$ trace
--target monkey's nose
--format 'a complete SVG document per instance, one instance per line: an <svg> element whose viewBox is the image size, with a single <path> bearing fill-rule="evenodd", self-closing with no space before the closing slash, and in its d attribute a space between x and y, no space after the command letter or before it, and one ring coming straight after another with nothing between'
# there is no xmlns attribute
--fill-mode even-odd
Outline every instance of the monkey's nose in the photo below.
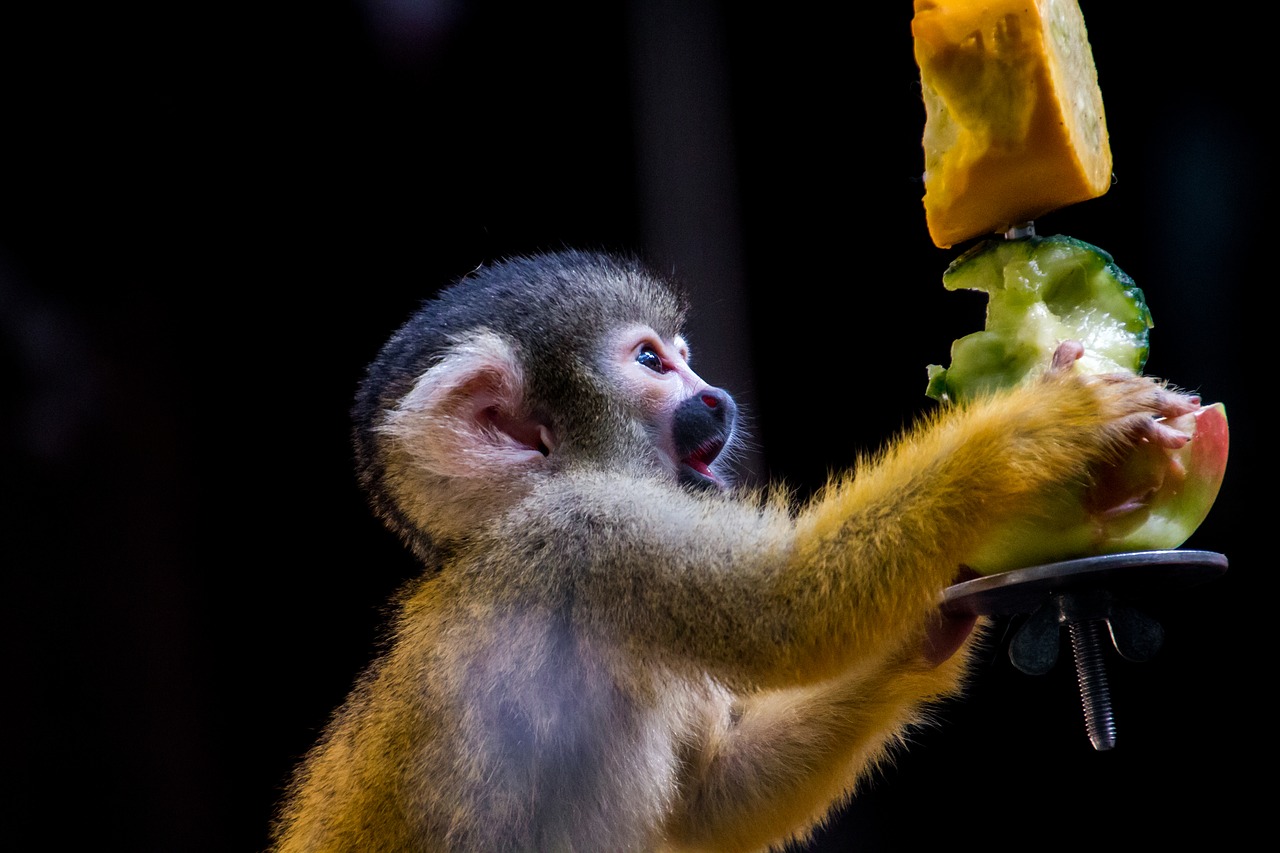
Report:
<svg viewBox="0 0 1280 853"><path fill-rule="evenodd" d="M688 398L678 406L675 415L675 436L677 445L687 449L713 439L726 439L731 431L736 418L736 404L731 395L722 389L709 387Z"/></svg>
<svg viewBox="0 0 1280 853"><path fill-rule="evenodd" d="M704 390L698 395L703 404L710 410L712 420L721 423L725 428L732 425L736 416L736 403L728 392L718 388L709 388Z"/></svg>

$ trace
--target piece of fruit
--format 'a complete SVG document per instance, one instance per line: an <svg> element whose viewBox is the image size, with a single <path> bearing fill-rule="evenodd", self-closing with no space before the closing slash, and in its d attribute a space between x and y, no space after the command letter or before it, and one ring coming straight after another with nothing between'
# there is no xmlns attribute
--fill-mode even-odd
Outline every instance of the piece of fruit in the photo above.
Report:
<svg viewBox="0 0 1280 853"><path fill-rule="evenodd" d="M1140 373L1146 361L1151 318L1142 292L1103 250L1073 238L1056 236L984 241L955 260L943 276L946 288L985 291L989 298L986 329L954 341L950 366L929 365L928 395L940 400L963 401L1029 380L1046 369L1059 342L1080 340L1086 353L1072 368L1094 374L1124 371ZM1176 548L1185 542L1205 519L1218 494L1225 472L1229 442L1225 407L1218 403L1169 421L1170 425L1193 436L1189 444L1175 451L1144 442L1116 464L1094 468L1090 484L1059 488L1028 512L997 529L964 562L984 575L1055 561L1103 554Z"/></svg>
<svg viewBox="0 0 1280 853"><path fill-rule="evenodd" d="M915 55L920 71L926 115L923 143L926 223L933 242L942 249L974 237L1005 232L1056 209L1103 195L1110 187L1112 162L1102 98L1083 17L1076 0L915 0L912 27Z"/></svg>
<svg viewBox="0 0 1280 853"><path fill-rule="evenodd" d="M1078 340L1086 351L1076 368L1092 374L1122 371L1141 373L1147 359L1152 321L1142 290L1117 266L1110 255L1095 246L1064 235L987 240L976 245L954 260L943 274L943 285L949 290L969 289L988 293L986 328L954 341L949 368L930 364L927 394L936 399L969 399L984 391L1008 387L1048 367L1052 353L1061 341Z"/></svg>

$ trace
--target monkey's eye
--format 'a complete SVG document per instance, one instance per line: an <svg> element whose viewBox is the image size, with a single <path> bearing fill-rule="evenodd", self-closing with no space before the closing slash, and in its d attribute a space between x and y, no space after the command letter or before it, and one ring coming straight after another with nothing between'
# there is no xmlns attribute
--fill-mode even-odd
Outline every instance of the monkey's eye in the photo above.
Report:
<svg viewBox="0 0 1280 853"><path fill-rule="evenodd" d="M636 359L639 364L657 373L662 374L666 372L666 368L659 354L650 346L644 345L637 354Z"/></svg>

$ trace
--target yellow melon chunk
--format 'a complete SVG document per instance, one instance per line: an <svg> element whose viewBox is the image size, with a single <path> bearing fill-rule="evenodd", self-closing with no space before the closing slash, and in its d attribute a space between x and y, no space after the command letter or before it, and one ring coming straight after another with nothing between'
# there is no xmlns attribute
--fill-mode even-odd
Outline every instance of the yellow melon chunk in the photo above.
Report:
<svg viewBox="0 0 1280 853"><path fill-rule="evenodd" d="M1101 94L1083 17L1076 0L915 0L912 27L916 60L920 70L926 113L924 136L924 205L929 233L935 245L945 249L966 239L1007 231L1054 210L1104 194L1110 186L1112 161Z"/></svg>

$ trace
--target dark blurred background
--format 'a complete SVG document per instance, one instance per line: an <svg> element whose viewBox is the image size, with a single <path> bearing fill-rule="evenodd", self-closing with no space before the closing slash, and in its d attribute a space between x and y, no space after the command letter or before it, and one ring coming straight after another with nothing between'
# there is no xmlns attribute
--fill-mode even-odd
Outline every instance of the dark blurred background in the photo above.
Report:
<svg viewBox="0 0 1280 853"><path fill-rule="evenodd" d="M920 202L923 118L906 0L828 10L725 3L519 3L496 0L348 0L246 4L10 4L0 16L4 167L0 187L0 388L6 837L39 836L42 850L115 844L136 851L258 851L285 777L372 654L389 598L416 566L369 514L353 480L346 412L361 371L385 338L432 289L498 256L569 246L637 251L687 280L699 296L692 336L701 374L738 392L758 446L747 477L786 479L803 493L926 409L925 364L946 361L952 339L981 327L982 297L943 291L940 274L956 253L930 243ZM1156 319L1148 370L1229 405L1233 457L1217 507L1186 547L1225 552L1232 567L1220 580L1143 605L1168 633L1158 657L1141 665L1108 659L1119 746L1101 754L1088 745L1070 666L1036 677L1017 673L994 641L965 700L950 707L809 849L899 850L963 840L1027 849L1089 843L1107 849L1213 840L1226 849L1262 830L1261 789L1275 774L1263 635L1274 595L1260 509L1272 500L1274 461L1261 450L1264 340L1272 335L1274 159L1263 23L1195 6L1195 14L1084 0L1107 109L1117 178L1108 195L1042 218L1039 233L1066 233L1105 248L1145 290Z"/></svg>

